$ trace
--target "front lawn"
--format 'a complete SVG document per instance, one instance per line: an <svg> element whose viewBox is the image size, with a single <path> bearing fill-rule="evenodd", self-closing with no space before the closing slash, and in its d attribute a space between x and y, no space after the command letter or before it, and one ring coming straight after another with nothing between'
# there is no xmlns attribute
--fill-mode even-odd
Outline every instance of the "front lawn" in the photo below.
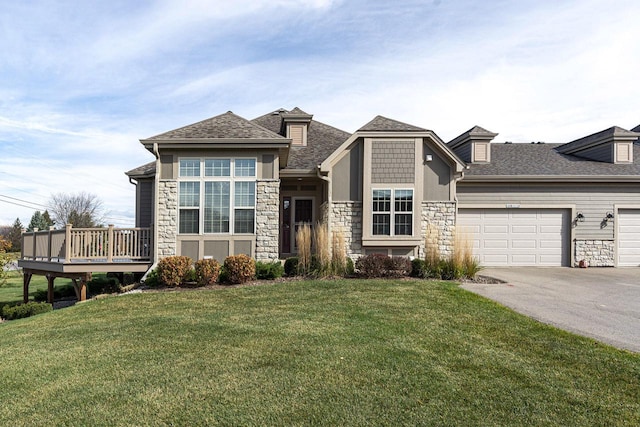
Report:
<svg viewBox="0 0 640 427"><path fill-rule="evenodd" d="M468 292L451 283L407 280L385 281L342 280L295 282L220 290L148 293L105 298L30 318L0 324L0 425L393 425L640 425L640 355L624 352L545 326Z"/></svg>

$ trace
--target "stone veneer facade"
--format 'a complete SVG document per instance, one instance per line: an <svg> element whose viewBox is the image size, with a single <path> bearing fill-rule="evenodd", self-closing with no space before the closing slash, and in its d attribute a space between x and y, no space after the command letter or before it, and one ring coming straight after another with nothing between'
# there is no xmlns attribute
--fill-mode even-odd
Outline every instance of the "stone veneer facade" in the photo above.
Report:
<svg viewBox="0 0 640 427"><path fill-rule="evenodd" d="M432 235L431 240L437 241L439 253L441 257L445 258L453 254L453 249L455 237L456 211L456 202L448 202L422 202L421 227L421 235L423 238L420 244L418 257L424 259L425 255L425 242L428 232Z"/></svg>
<svg viewBox="0 0 640 427"><path fill-rule="evenodd" d="M176 254L176 241L178 222L178 188L177 181L173 180L160 180L159 184L158 217L157 221L158 255L158 259Z"/></svg>
<svg viewBox="0 0 640 427"><path fill-rule="evenodd" d="M362 241L362 202L344 201L339 202L332 202L330 211L329 212L331 220L331 229L332 233L342 233L345 241L347 256L353 259L357 258L363 254Z"/></svg>
<svg viewBox="0 0 640 427"><path fill-rule="evenodd" d="M279 204L280 180L257 180L256 221L256 238L255 259L259 261L271 261L279 259Z"/></svg>
<svg viewBox="0 0 640 427"><path fill-rule="evenodd" d="M588 266L597 267L613 267L615 264L615 242L612 240L575 240L575 247L574 266L579 266L580 260L585 260Z"/></svg>

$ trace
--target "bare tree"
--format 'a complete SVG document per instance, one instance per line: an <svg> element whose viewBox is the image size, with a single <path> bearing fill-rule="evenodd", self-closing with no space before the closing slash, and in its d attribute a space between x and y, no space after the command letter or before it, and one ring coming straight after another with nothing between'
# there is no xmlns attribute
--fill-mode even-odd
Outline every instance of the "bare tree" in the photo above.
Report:
<svg viewBox="0 0 640 427"><path fill-rule="evenodd" d="M58 193L52 195L49 204L53 218L57 227L63 228L66 224L71 224L75 227L84 228L101 226L103 219L103 203L96 195L83 192L75 194Z"/></svg>

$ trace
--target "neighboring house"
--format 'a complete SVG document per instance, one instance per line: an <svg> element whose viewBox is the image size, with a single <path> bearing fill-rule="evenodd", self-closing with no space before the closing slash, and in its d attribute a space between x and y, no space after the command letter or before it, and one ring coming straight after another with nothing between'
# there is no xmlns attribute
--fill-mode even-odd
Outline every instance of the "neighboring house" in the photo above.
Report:
<svg viewBox="0 0 640 427"><path fill-rule="evenodd" d="M426 236L436 230L436 242L443 257L452 253L456 229L466 235L483 265L575 265L583 259L593 266L640 265L640 153L637 148L640 126L632 131L614 127L566 144L529 144L491 143L497 134L476 126L446 144L433 131L378 116L352 134L313 120L313 116L297 108L290 111L281 109L249 121L230 112L140 141L158 160L126 173L136 185L136 227L154 227L154 252L156 259L171 255L187 255L194 259L213 257L220 260L231 254L245 253L259 260L281 259L296 253L295 233L300 224L325 222L330 232L344 235L349 256L354 257L372 253L424 257Z"/></svg>

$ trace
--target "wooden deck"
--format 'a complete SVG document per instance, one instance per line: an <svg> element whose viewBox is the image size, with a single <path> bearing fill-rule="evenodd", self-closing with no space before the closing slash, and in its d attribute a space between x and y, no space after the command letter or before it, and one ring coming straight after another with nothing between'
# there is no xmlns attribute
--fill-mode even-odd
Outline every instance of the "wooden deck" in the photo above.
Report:
<svg viewBox="0 0 640 427"><path fill-rule="evenodd" d="M28 286L33 275L42 275L48 278L48 301L53 303L53 284L56 277L70 278L74 284L78 300L86 300L86 283L94 272L143 273L147 271L153 261L152 246L152 228L116 228L112 226L105 228L77 228L67 225L65 229L27 232L22 234L22 253L18 263L24 274L24 301L28 302Z"/></svg>

